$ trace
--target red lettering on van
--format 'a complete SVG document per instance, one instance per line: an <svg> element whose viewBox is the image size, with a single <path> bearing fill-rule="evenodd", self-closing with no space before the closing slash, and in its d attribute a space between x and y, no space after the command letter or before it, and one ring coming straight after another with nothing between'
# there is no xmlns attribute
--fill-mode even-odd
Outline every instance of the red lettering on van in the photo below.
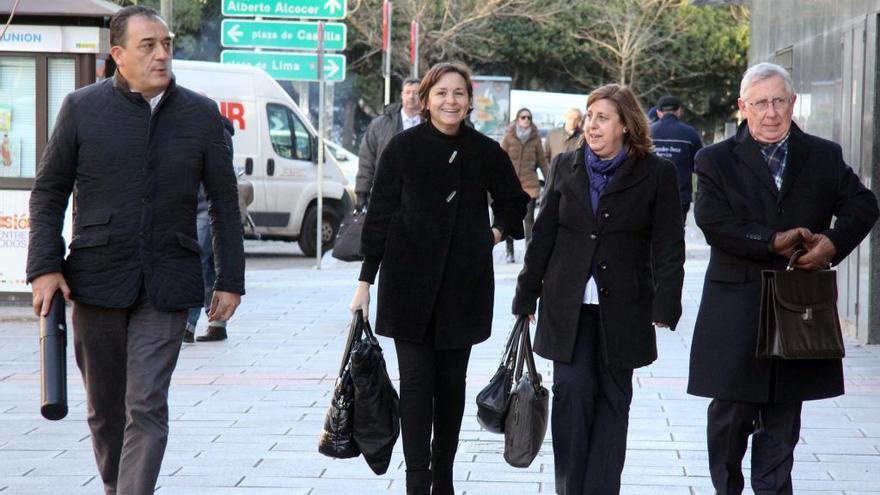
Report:
<svg viewBox="0 0 880 495"><path fill-rule="evenodd" d="M220 113L228 119L241 130L246 130L246 124L244 116L244 107L242 103L221 101L219 103L220 109Z"/></svg>

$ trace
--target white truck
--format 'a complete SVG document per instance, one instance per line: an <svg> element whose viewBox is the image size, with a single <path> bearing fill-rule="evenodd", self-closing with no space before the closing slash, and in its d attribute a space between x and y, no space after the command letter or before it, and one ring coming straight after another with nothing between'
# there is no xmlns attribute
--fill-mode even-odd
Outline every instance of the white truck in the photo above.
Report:
<svg viewBox="0 0 880 495"><path fill-rule="evenodd" d="M234 124L234 166L254 186L254 201L247 210L253 221L252 231L261 239L295 241L306 256L315 256L317 240L317 131L302 111L278 83L262 70L254 67L195 61L174 60L172 66L177 84L205 94L217 102L221 113ZM322 253L331 249L342 217L353 208L352 194L339 162L352 160L352 156L328 145L325 149L325 163L323 179ZM353 164L345 163L347 169Z"/></svg>

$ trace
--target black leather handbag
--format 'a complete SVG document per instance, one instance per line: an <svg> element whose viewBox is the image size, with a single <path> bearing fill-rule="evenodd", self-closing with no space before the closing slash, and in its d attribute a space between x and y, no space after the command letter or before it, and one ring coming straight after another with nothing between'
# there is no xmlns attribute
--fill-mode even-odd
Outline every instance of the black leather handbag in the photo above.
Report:
<svg viewBox="0 0 880 495"><path fill-rule="evenodd" d="M510 395L510 403L505 420L504 435L505 442L504 459L510 466L523 468L528 467L536 457L543 443L547 428L549 412L549 393L542 383L540 374L536 371L529 330L526 325L520 336L519 352L515 374L516 384ZM524 363L528 373L523 373Z"/></svg>
<svg viewBox="0 0 880 495"><path fill-rule="evenodd" d="M350 262L363 260L363 256L361 252L361 232L366 213L362 211L355 210L344 217L340 224L332 252L333 257L342 261Z"/></svg>
<svg viewBox="0 0 880 495"><path fill-rule="evenodd" d="M845 351L837 309L837 293L836 273L832 270L806 271L793 269L794 261L805 252L800 249L793 254L785 271L762 270L762 291L756 353L757 358L804 359L838 359L844 357Z"/></svg>
<svg viewBox="0 0 880 495"><path fill-rule="evenodd" d="M361 452L354 440L353 432L354 412L354 387L351 375L351 349L354 342L361 339L362 329L356 318L352 322L343 355L331 402L326 413L324 426L319 438L319 452L333 458L348 458L357 457Z"/></svg>
<svg viewBox="0 0 880 495"><path fill-rule="evenodd" d="M508 339L501 361L498 368L486 387L479 392L476 399L477 407L477 420L483 428L492 433L503 433L505 420L513 384L518 342L523 328L527 328L527 319L519 316Z"/></svg>

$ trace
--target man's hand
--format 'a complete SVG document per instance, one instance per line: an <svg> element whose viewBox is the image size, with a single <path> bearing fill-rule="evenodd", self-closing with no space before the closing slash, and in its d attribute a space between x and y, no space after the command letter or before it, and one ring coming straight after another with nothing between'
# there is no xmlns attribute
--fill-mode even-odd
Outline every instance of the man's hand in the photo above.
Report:
<svg viewBox="0 0 880 495"><path fill-rule="evenodd" d="M806 244L813 241L813 234L809 229L803 228L796 228L785 231L776 233L770 245L770 250L775 253L785 257L791 257L797 247L802 244Z"/></svg>
<svg viewBox="0 0 880 495"><path fill-rule="evenodd" d="M795 267L801 269L811 271L823 269L827 268L836 253L836 249L832 241L826 236L822 234L815 234L809 242L804 242L807 252L798 258L795 263Z"/></svg>
<svg viewBox="0 0 880 495"><path fill-rule="evenodd" d="M48 315L53 297L57 289L61 289L65 300L70 301L70 290L63 276L60 272L55 272L42 275L33 280L31 284L33 297L32 302L35 315L39 317Z"/></svg>
<svg viewBox="0 0 880 495"><path fill-rule="evenodd" d="M227 321L231 319L241 301L241 295L236 293L223 291L214 291L213 294L210 308L208 314L209 321Z"/></svg>
<svg viewBox="0 0 880 495"><path fill-rule="evenodd" d="M368 195L364 193L356 193L355 209L358 211L362 211L366 206L368 202Z"/></svg>
<svg viewBox="0 0 880 495"><path fill-rule="evenodd" d="M653 325L658 328L665 328L667 329L671 327L667 324L662 322L653 322Z"/></svg>
<svg viewBox="0 0 880 495"><path fill-rule="evenodd" d="M350 311L353 313L358 310L362 310L364 321L368 321L369 315L370 292L369 294L370 283L359 281L356 291L350 304Z"/></svg>

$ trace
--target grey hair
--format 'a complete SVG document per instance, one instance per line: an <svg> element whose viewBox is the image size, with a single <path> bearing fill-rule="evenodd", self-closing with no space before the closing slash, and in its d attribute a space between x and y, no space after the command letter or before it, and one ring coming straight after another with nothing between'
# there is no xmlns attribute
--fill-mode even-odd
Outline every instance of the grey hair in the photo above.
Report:
<svg viewBox="0 0 880 495"><path fill-rule="evenodd" d="M749 67L745 72L741 81L739 97L745 99L745 92L755 83L777 76L782 79L790 96L795 94L792 79L788 71L779 65L766 62Z"/></svg>

